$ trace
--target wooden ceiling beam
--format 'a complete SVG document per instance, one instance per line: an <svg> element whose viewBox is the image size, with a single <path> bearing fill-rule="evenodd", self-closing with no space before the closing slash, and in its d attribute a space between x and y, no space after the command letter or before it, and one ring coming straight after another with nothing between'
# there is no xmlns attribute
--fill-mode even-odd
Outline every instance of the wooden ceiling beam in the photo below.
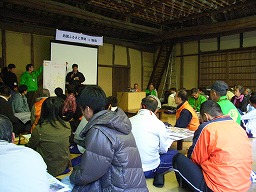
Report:
<svg viewBox="0 0 256 192"><path fill-rule="evenodd" d="M61 3L50 0L36 0L38 1L30 0L2 0L8 3L10 3L35 9L44 11L48 11L52 13L68 16L86 20L102 24L116 28L121 28L128 30L141 32L151 34L158 35L162 33L162 29L153 28L136 24L130 23L125 21L121 21L113 19L81 9L76 7Z"/></svg>
<svg viewBox="0 0 256 192"><path fill-rule="evenodd" d="M141 39L141 41L146 42L156 42L154 43L160 42L164 40L168 40L186 38L193 38L197 37L199 38L205 36L216 36L216 37L221 34L224 34L238 32L243 32L253 30L255 30L256 26L256 15L248 17L217 23L212 24L193 27L189 27L181 29L172 30L154 39Z"/></svg>

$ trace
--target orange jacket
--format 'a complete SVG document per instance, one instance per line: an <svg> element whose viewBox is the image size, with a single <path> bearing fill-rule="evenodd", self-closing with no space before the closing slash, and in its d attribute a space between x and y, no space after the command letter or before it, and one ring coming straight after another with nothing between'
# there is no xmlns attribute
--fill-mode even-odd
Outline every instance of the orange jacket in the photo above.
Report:
<svg viewBox="0 0 256 192"><path fill-rule="evenodd" d="M189 130L194 131L198 128L199 124L200 124L199 121L198 117L196 113L193 109L188 102L187 100L183 105L178 108L176 112L176 118L177 120L180 116L180 112L181 113L183 109L187 109L192 114L192 118L190 122L187 127Z"/></svg>
<svg viewBox="0 0 256 192"><path fill-rule="evenodd" d="M222 116L199 126L198 130L195 133L193 144L194 148L192 149L191 160L202 168L204 178L208 187L215 192L238 192L247 191L250 187L251 184L250 177L252 161L252 148L245 131L234 121L228 116Z"/></svg>
<svg viewBox="0 0 256 192"><path fill-rule="evenodd" d="M36 126L37 125L40 118L42 105L43 103L47 98L41 98L39 101L35 102L33 108L34 106L35 112L34 117L35 115L35 120L33 124L32 123L31 131L31 133Z"/></svg>

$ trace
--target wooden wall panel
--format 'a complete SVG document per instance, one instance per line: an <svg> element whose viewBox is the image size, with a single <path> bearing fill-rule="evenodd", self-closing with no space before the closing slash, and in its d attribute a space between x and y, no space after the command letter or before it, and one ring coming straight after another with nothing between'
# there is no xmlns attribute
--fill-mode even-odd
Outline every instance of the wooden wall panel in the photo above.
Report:
<svg viewBox="0 0 256 192"><path fill-rule="evenodd" d="M219 53L206 54L202 54L200 58L199 83L200 86L208 87L212 85L216 80L222 80L226 82L230 87L238 84L246 87L250 88L255 91L256 89L256 49L250 49L252 50L235 51L231 51Z"/></svg>

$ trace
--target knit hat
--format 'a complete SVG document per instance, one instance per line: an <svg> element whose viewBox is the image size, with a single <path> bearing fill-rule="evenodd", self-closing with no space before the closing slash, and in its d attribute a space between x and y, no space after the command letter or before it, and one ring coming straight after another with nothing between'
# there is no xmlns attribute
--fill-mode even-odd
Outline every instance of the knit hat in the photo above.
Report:
<svg viewBox="0 0 256 192"><path fill-rule="evenodd" d="M218 80L211 86L211 90L212 89L217 92L220 96L225 96L227 92L228 88L228 85L223 81Z"/></svg>

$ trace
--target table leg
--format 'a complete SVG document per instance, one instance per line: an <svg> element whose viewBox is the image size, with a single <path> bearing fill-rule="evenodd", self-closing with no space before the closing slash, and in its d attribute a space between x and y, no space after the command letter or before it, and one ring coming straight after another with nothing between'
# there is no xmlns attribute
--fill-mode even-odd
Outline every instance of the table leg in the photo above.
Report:
<svg viewBox="0 0 256 192"><path fill-rule="evenodd" d="M177 143L177 150L182 150L183 146L183 140L178 140Z"/></svg>

